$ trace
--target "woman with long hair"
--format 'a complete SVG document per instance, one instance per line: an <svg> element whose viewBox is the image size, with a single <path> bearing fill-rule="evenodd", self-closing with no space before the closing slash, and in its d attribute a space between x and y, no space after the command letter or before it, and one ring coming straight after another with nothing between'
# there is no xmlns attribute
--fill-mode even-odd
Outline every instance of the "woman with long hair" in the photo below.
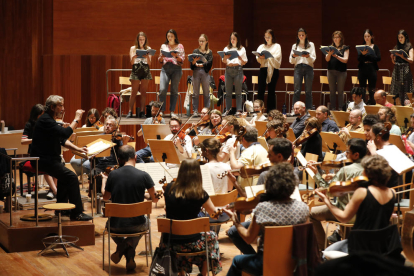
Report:
<svg viewBox="0 0 414 276"><path fill-rule="evenodd" d="M185 159L181 164L176 181L168 184L164 192L166 208L166 216L168 219L181 220L188 220L197 218L202 206L209 214L213 214L216 210L209 196L202 186L202 178L200 166L198 161L194 159ZM212 230L205 235L204 233L185 236L171 236L172 249L177 252L186 251L196 251L205 250L206 242L209 247L210 258L212 263L211 270L216 274L222 269L221 265L219 247L217 236ZM190 258L182 257L178 257L178 267L181 276L185 273L191 273L192 269L192 264L197 264L202 275L207 275L206 255L199 255ZM169 238L169 234L163 234L161 246L164 247Z"/></svg>
<svg viewBox="0 0 414 276"><path fill-rule="evenodd" d="M200 134L205 135L216 135L220 130L220 128L218 126L221 124L222 120L222 114L219 110L215 109L210 112L210 122L207 127L203 129L200 133Z"/></svg>
<svg viewBox="0 0 414 276"><path fill-rule="evenodd" d="M399 53L391 54L391 59L394 65L391 84L390 93L394 95L398 95L400 99L401 105L409 104L407 93L413 93L414 91L413 79L410 67L410 64L412 64L414 59L413 47L409 40L408 33L404 30L399 30L397 37L397 44L394 48L394 50L402 50L409 56L407 57Z"/></svg>
<svg viewBox="0 0 414 276"><path fill-rule="evenodd" d="M96 122L98 121L100 117L99 112L96 108L91 108L88 112L86 117L85 120L85 124L81 127L91 127L95 126Z"/></svg>
<svg viewBox="0 0 414 276"><path fill-rule="evenodd" d="M130 77L132 88L129 104L129 111L126 118L132 117L132 110L135 103L135 99L138 91L140 91L141 95L140 106L140 113L135 115L139 118L146 118L145 114L146 102L146 94L148 87L148 81L153 79L150 70L149 64L151 63L151 55L147 54L141 57L137 57L136 50L146 50L151 49L148 45L148 40L146 34L143 32L139 32L136 38L134 45L130 49L130 60L132 67L132 71Z"/></svg>

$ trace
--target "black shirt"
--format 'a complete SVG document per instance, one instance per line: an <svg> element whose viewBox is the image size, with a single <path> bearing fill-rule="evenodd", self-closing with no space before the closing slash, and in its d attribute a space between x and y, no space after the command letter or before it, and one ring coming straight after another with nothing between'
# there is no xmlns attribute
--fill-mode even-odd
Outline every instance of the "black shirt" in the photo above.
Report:
<svg viewBox="0 0 414 276"><path fill-rule="evenodd" d="M404 59L398 56L396 56L395 61L395 63L407 63L409 62ZM411 46L409 47L404 47L406 48L401 50L404 50L409 56L409 52L413 47ZM396 50L398 50L397 46L393 48Z"/></svg>
<svg viewBox="0 0 414 276"><path fill-rule="evenodd" d="M172 183L167 185L164 193L165 197L166 211L166 217L170 219L179 220L188 220L197 218L201 210L202 205L209 199L209 195L204 190L204 196L200 199L194 199L176 198L174 191L170 194ZM175 243L181 243L179 244L194 242L201 238L201 234L196 234L192 235L180 236L172 235L171 240ZM163 242L167 244L169 234L165 234L163 237Z"/></svg>
<svg viewBox="0 0 414 276"><path fill-rule="evenodd" d="M31 139L33 138L34 124L33 124L29 121L27 121L23 133L22 138ZM31 152L31 144L29 144L28 149L28 154L32 153Z"/></svg>
<svg viewBox="0 0 414 276"><path fill-rule="evenodd" d="M212 66L213 60L213 55L211 50L210 49L208 53L202 53L198 48L193 51L194 54L201 54L207 61L208 62L204 63L204 69L207 74L210 70ZM195 64L194 66L191 62L191 69L193 70L197 68ZM201 62L202 61L198 62L201 63Z"/></svg>
<svg viewBox="0 0 414 276"><path fill-rule="evenodd" d="M315 133L315 134L302 144L302 147L301 152L304 157L306 157L306 153L310 153L318 155L318 162L319 162L323 161L322 152L322 139L319 133L320 132Z"/></svg>
<svg viewBox="0 0 414 276"><path fill-rule="evenodd" d="M305 127L305 123L306 121L310 116L309 112L308 114L307 112L305 115L300 118L298 116L296 119L292 124L291 127L294 133L296 138L298 138L302 133Z"/></svg>
<svg viewBox="0 0 414 276"><path fill-rule="evenodd" d="M145 190L154 187L153 181L148 173L127 165L113 171L109 174L105 190L111 193L111 200L113 203L128 204L143 202L144 198ZM111 218L111 227L120 228L135 226L145 223L145 220L143 216L128 218Z"/></svg>
<svg viewBox="0 0 414 276"><path fill-rule="evenodd" d="M46 161L61 162L61 146L63 146L68 138L70 137L73 132L72 127L67 127L65 128L60 125L56 123L52 116L45 112L44 114L40 116L35 125L33 133L31 152L31 156L40 158L39 161Z"/></svg>
<svg viewBox="0 0 414 276"><path fill-rule="evenodd" d="M375 43L373 49L374 50L376 57L374 57L371 55L365 54L367 55L363 55L358 52L358 59L359 63L358 68L360 69L364 66L366 62L368 62L372 63L372 64L376 70L380 70L379 69L377 62L379 62L381 59L381 55L380 53L379 48Z"/></svg>
<svg viewBox="0 0 414 276"><path fill-rule="evenodd" d="M96 167L97 168L103 171L109 166L111 166L111 167L118 164L117 160L117 156L114 152L118 153L118 151L119 147L123 144L121 140L115 140L114 138L112 142L116 144L110 151L110 156L97 158Z"/></svg>
<svg viewBox="0 0 414 276"><path fill-rule="evenodd" d="M340 61L336 58L332 56L329 62L328 63L328 70L335 70L341 72L346 72L347 70L347 63L344 63ZM341 49L339 49L337 50L341 53L340 54L339 56L343 58L344 56L344 52L349 49L349 46L347 46L343 45Z"/></svg>

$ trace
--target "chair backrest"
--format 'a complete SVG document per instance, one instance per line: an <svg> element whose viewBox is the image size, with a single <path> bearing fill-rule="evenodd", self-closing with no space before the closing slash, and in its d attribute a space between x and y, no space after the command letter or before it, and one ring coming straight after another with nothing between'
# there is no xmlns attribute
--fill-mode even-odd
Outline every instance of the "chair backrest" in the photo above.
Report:
<svg viewBox="0 0 414 276"><path fill-rule="evenodd" d="M320 83L323 84L329 84L327 76L320 76Z"/></svg>
<svg viewBox="0 0 414 276"><path fill-rule="evenodd" d="M105 217L118 217L127 218L140 216L144 215L148 215L152 213L152 201L144 201L144 202L129 204L106 203L105 206Z"/></svg>
<svg viewBox="0 0 414 276"><path fill-rule="evenodd" d="M352 78L352 83L354 86L360 83L359 82L359 81L357 76L352 76L351 80Z"/></svg>
<svg viewBox="0 0 414 276"><path fill-rule="evenodd" d="M124 85L131 85L131 81L130 81L129 77L120 76L119 79L119 84L121 84L121 86Z"/></svg>
<svg viewBox="0 0 414 276"><path fill-rule="evenodd" d="M221 194L211 195L210 198L214 206L224 206L231 203L236 201L238 194L237 190L234 190L230 192L225 194Z"/></svg>
<svg viewBox="0 0 414 276"><path fill-rule="evenodd" d="M385 85L391 85L392 77L383 76L382 79L384 86L385 89Z"/></svg>
<svg viewBox="0 0 414 276"><path fill-rule="evenodd" d="M258 84L258 76L252 76L252 84Z"/></svg>
<svg viewBox="0 0 414 276"><path fill-rule="evenodd" d="M292 258L293 234L293 226L269 226L265 228L264 250L263 255L263 276L273 275L293 275L294 265L294 261Z"/></svg>
<svg viewBox="0 0 414 276"><path fill-rule="evenodd" d="M156 84L158 84L159 86L160 82L160 76L156 76L154 77L155 83Z"/></svg>
<svg viewBox="0 0 414 276"><path fill-rule="evenodd" d="M172 234L177 235L187 235L196 234L202 232L206 232L210 231L210 225L208 216L207 217L199 218L188 220L173 220L172 227ZM158 232L165 233L170 233L170 219L162 218L157 218Z"/></svg>

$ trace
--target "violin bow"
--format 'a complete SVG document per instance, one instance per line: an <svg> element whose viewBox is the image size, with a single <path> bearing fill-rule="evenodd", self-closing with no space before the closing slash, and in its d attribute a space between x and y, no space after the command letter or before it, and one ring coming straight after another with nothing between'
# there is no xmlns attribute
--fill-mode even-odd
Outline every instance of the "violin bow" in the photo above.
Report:
<svg viewBox="0 0 414 276"><path fill-rule="evenodd" d="M220 135L221 131L226 127L229 122L228 120L224 126L222 126L222 127L217 134L214 134L216 135L212 138L214 138L219 135Z"/></svg>
<svg viewBox="0 0 414 276"><path fill-rule="evenodd" d="M154 118L152 123L154 124L156 120L156 119L160 113L161 111L162 105L163 107L164 102L162 102L160 107L159 108L158 112L157 112L155 117Z"/></svg>
<svg viewBox="0 0 414 276"><path fill-rule="evenodd" d="M185 126L188 122L188 121L192 119L194 115L192 115L186 122L182 124L182 126L176 134L172 137L170 141L174 141L175 139Z"/></svg>

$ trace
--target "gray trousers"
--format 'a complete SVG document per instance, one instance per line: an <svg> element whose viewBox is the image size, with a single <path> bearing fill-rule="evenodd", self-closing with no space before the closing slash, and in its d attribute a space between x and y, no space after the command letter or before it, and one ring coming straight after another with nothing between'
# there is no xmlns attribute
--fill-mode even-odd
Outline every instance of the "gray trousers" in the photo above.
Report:
<svg viewBox="0 0 414 276"><path fill-rule="evenodd" d="M331 102L330 109L333 110L338 109L338 110L342 108L344 104L344 88L347 75L347 72L342 72L335 70L328 70L327 76L328 78L330 93L330 104ZM338 92L338 105L336 105L337 97L336 92Z"/></svg>

